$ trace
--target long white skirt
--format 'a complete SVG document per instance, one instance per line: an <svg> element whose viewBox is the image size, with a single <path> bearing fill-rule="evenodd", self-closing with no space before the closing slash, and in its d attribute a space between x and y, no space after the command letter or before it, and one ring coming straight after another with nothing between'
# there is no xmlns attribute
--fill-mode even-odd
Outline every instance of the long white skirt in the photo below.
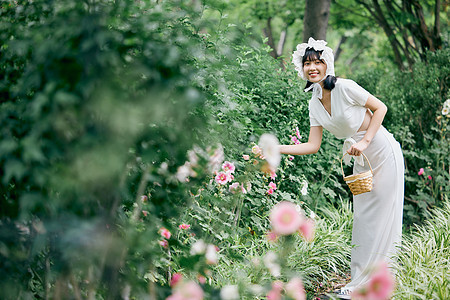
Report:
<svg viewBox="0 0 450 300"><path fill-rule="evenodd" d="M351 282L344 287L351 290L368 282L370 276L367 271L379 261L384 261L390 264L392 255L396 253L397 249L401 242L403 209L404 193L404 161L400 145L382 125L369 146L364 152L371 164L374 173L373 180L373 188L371 192L353 196L354 219L353 223L352 240L353 247L351 254ZM370 170L366 162L363 166L355 163L353 169L355 174ZM365 130L354 135L353 139L357 142L363 138Z"/></svg>

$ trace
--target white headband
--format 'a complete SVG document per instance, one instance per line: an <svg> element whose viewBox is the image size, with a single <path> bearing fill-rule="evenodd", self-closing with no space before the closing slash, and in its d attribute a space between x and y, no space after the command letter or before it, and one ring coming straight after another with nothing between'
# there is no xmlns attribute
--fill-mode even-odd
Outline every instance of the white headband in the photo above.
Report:
<svg viewBox="0 0 450 300"><path fill-rule="evenodd" d="M295 52L294 50L292 61L295 66L295 70L298 71L298 75L304 80L306 80L303 70L303 65L302 60L304 55L307 48L311 48L317 51L322 51L320 58L322 60L326 63L327 67L326 72L326 76L329 75L335 76L334 67L334 57L333 52L331 48L326 46L327 42L323 40L315 40L310 36L308 43L304 43L297 45Z"/></svg>

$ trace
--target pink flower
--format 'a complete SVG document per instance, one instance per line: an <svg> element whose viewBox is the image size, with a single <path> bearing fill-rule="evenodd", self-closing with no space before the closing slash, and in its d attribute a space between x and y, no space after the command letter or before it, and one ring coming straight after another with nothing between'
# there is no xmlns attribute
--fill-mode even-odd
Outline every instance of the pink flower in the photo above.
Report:
<svg viewBox="0 0 450 300"><path fill-rule="evenodd" d="M237 192L240 185L238 182L236 182L232 184L229 187L229 191L234 194Z"/></svg>
<svg viewBox="0 0 450 300"><path fill-rule="evenodd" d="M168 300L203 300L204 296L204 294L202 288L196 283L192 281L188 281L190 282L182 282L176 286L173 294L167 298L165 299Z"/></svg>
<svg viewBox="0 0 450 300"><path fill-rule="evenodd" d="M199 274L198 276L197 274L197 280L200 282L198 283L205 284L206 282L206 278L203 276Z"/></svg>
<svg viewBox="0 0 450 300"><path fill-rule="evenodd" d="M278 238L277 233L276 235L273 231L269 231L266 235L267 240L270 242L275 242Z"/></svg>
<svg viewBox="0 0 450 300"><path fill-rule="evenodd" d="M170 239L171 235L170 231L163 227L161 228L160 228L159 232L161 235L162 236L167 239Z"/></svg>
<svg viewBox="0 0 450 300"><path fill-rule="evenodd" d="M252 153L256 155L258 155L262 153L262 152L261 148L257 145L256 145L252 147Z"/></svg>
<svg viewBox="0 0 450 300"><path fill-rule="evenodd" d="M243 194L247 194L247 190L245 189L243 184L241 184L241 191Z"/></svg>
<svg viewBox="0 0 450 300"><path fill-rule="evenodd" d="M315 224L313 220L311 219L307 219L306 221L302 222L302 223L299 228L299 230L300 232L307 241L312 241L313 237L314 239L315 228Z"/></svg>
<svg viewBox="0 0 450 300"><path fill-rule="evenodd" d="M287 283L286 288L286 294L290 297L296 300L306 300L306 296L302 280L298 277L294 277Z"/></svg>
<svg viewBox="0 0 450 300"><path fill-rule="evenodd" d="M149 212L145 210L142 211L142 212L144 216L147 216Z"/></svg>
<svg viewBox="0 0 450 300"><path fill-rule="evenodd" d="M243 155L243 159L247 161L251 158L250 157L249 155Z"/></svg>
<svg viewBox="0 0 450 300"><path fill-rule="evenodd" d="M165 248L169 247L167 246L169 245L167 240L161 240L157 243L159 243L159 245Z"/></svg>
<svg viewBox="0 0 450 300"><path fill-rule="evenodd" d="M267 300L281 300L281 293L283 289L283 283L280 281L276 281L272 283L272 289L268 292L267 296Z"/></svg>
<svg viewBox="0 0 450 300"><path fill-rule="evenodd" d="M427 178L430 180L432 180L432 176L430 175L429 174Z"/></svg>
<svg viewBox="0 0 450 300"><path fill-rule="evenodd" d="M291 141L295 144L300 144L300 142L296 136L291 136Z"/></svg>
<svg viewBox="0 0 450 300"><path fill-rule="evenodd" d="M146 195L142 195L141 197L141 201L145 203L146 201L147 203L148 197Z"/></svg>
<svg viewBox="0 0 450 300"><path fill-rule="evenodd" d="M267 194L272 195L274 191L271 187L268 191L267 189Z"/></svg>
<svg viewBox="0 0 450 300"><path fill-rule="evenodd" d="M224 172L220 172L216 174L215 180L218 184L222 184L223 185L230 181L231 181L231 174L229 173Z"/></svg>
<svg viewBox="0 0 450 300"><path fill-rule="evenodd" d="M183 277L181 273L174 273L172 276L171 280L170 281L170 285L171 287L175 287L175 285L181 281L182 281Z"/></svg>
<svg viewBox="0 0 450 300"><path fill-rule="evenodd" d="M235 167L234 164L228 161L225 161L222 165L222 170L226 172L233 173L235 171Z"/></svg>
<svg viewBox="0 0 450 300"><path fill-rule="evenodd" d="M300 141L301 137L302 138L299 132L299 131L298 127L295 128L296 135Z"/></svg>
<svg viewBox="0 0 450 300"><path fill-rule="evenodd" d="M276 174L275 171L271 170L270 170L270 177L273 181L277 176Z"/></svg>
<svg viewBox="0 0 450 300"><path fill-rule="evenodd" d="M288 235L294 233L299 229L303 222L303 216L296 210L296 205L292 203L287 201L283 201L274 206L271 211L269 218L274 232L278 235Z"/></svg>
<svg viewBox="0 0 450 300"><path fill-rule="evenodd" d="M419 176L424 174L424 168L420 168L418 172L418 174Z"/></svg>
<svg viewBox="0 0 450 300"><path fill-rule="evenodd" d="M275 183L274 182L270 182L269 185L270 188L274 190L278 189L277 188Z"/></svg>
<svg viewBox="0 0 450 300"><path fill-rule="evenodd" d="M218 254L217 256L218 249L215 245L209 244L206 249L205 257L206 259L207 264L217 264L218 262Z"/></svg>
<svg viewBox="0 0 450 300"><path fill-rule="evenodd" d="M294 158L294 156L289 155L288 158L291 162Z"/></svg>
<svg viewBox="0 0 450 300"><path fill-rule="evenodd" d="M179 227L181 229L186 230L190 228L190 225L188 224L182 223L184 224L180 224Z"/></svg>
<svg viewBox="0 0 450 300"><path fill-rule="evenodd" d="M367 284L352 293L352 299L358 299L381 300L390 299L395 287L395 282L393 276L390 272L388 266L386 262L380 262L375 270L372 274Z"/></svg>

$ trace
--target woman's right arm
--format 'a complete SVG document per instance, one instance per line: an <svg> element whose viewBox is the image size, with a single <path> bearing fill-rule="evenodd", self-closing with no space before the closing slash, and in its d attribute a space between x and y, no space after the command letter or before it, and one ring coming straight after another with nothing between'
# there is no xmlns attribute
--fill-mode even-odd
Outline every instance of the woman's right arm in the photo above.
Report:
<svg viewBox="0 0 450 300"><path fill-rule="evenodd" d="M312 154L317 153L320 148L321 142L322 141L323 127L321 126L311 126L308 141L307 143L303 143L295 145L280 145L279 148L281 154L298 155Z"/></svg>

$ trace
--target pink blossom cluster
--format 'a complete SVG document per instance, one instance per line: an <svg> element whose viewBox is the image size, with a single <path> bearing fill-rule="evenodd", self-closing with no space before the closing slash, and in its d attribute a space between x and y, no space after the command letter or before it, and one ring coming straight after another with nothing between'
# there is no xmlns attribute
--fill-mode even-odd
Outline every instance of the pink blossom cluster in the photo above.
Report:
<svg viewBox="0 0 450 300"><path fill-rule="evenodd" d="M354 291L351 295L352 299L359 300L383 300L390 299L395 288L395 281L393 276L386 262L383 261L378 263L370 277L368 283Z"/></svg>
<svg viewBox="0 0 450 300"><path fill-rule="evenodd" d="M192 281L186 281L180 273L174 273L171 278L170 284L172 288L172 295L166 298L166 300L204 300L204 293L201 287L196 282Z"/></svg>
<svg viewBox="0 0 450 300"><path fill-rule="evenodd" d="M269 216L272 228L272 232L268 236L269 240L276 240L277 236L288 235L298 232L308 241L312 240L314 236L315 224L313 220L305 218L303 214L298 210L296 205L291 202L283 201L274 206L271 211Z"/></svg>
<svg viewBox="0 0 450 300"><path fill-rule="evenodd" d="M418 174L419 176L424 175L425 171L424 168L420 168L418 172ZM432 180L432 176L430 175L429 175L426 177L430 180Z"/></svg>
<svg viewBox="0 0 450 300"><path fill-rule="evenodd" d="M182 223L184 224L180 224L179 227L181 229L186 230L190 228L190 225L188 224Z"/></svg>
<svg viewBox="0 0 450 300"><path fill-rule="evenodd" d="M306 295L302 280L298 277L294 277L285 285L280 281L276 281L272 283L272 289L268 292L267 297L268 300L281 300L283 292L284 291L286 295L295 300L306 300Z"/></svg>
<svg viewBox="0 0 450 300"><path fill-rule="evenodd" d="M216 172L215 180L217 184L224 185L230 182L229 191L233 194L234 194L238 192L241 192L245 194L249 191L251 187L251 183L247 183L247 185L245 188L243 183L236 182L232 183L230 183L234 180L234 175L233 175L236 169L235 165L229 161L225 161L222 165L221 171L220 172Z"/></svg>
<svg viewBox="0 0 450 300"><path fill-rule="evenodd" d="M188 182L190 177L196 177L197 173L193 170L199 166L199 156L205 157L208 162L207 166L210 172L214 173L218 171L224 159L223 145L219 144L214 147L208 147L205 151L197 146L194 146L194 150L189 150L187 154L188 160L183 165L179 167L176 174L176 178L181 182ZM161 166L161 170L167 169L167 165L166 167Z"/></svg>
<svg viewBox="0 0 450 300"><path fill-rule="evenodd" d="M299 144L301 143L300 141L302 138L299 132L299 131L298 127L295 127L295 135L290 136L291 140L291 142L295 144Z"/></svg>
<svg viewBox="0 0 450 300"><path fill-rule="evenodd" d="M270 182L269 185L269 189L267 190L267 194L272 195L273 193L277 188L276 184L274 182Z"/></svg>
<svg viewBox="0 0 450 300"><path fill-rule="evenodd" d="M170 239L171 235L170 231L163 227L161 227L158 232L164 239L159 241L159 243L162 247L167 248L168 246L169 245L167 240Z"/></svg>
<svg viewBox="0 0 450 300"><path fill-rule="evenodd" d="M219 184L223 185L234 180L234 178L233 174L235 170L235 167L233 163L226 161L222 164L222 171L218 172L216 172L215 181Z"/></svg>

